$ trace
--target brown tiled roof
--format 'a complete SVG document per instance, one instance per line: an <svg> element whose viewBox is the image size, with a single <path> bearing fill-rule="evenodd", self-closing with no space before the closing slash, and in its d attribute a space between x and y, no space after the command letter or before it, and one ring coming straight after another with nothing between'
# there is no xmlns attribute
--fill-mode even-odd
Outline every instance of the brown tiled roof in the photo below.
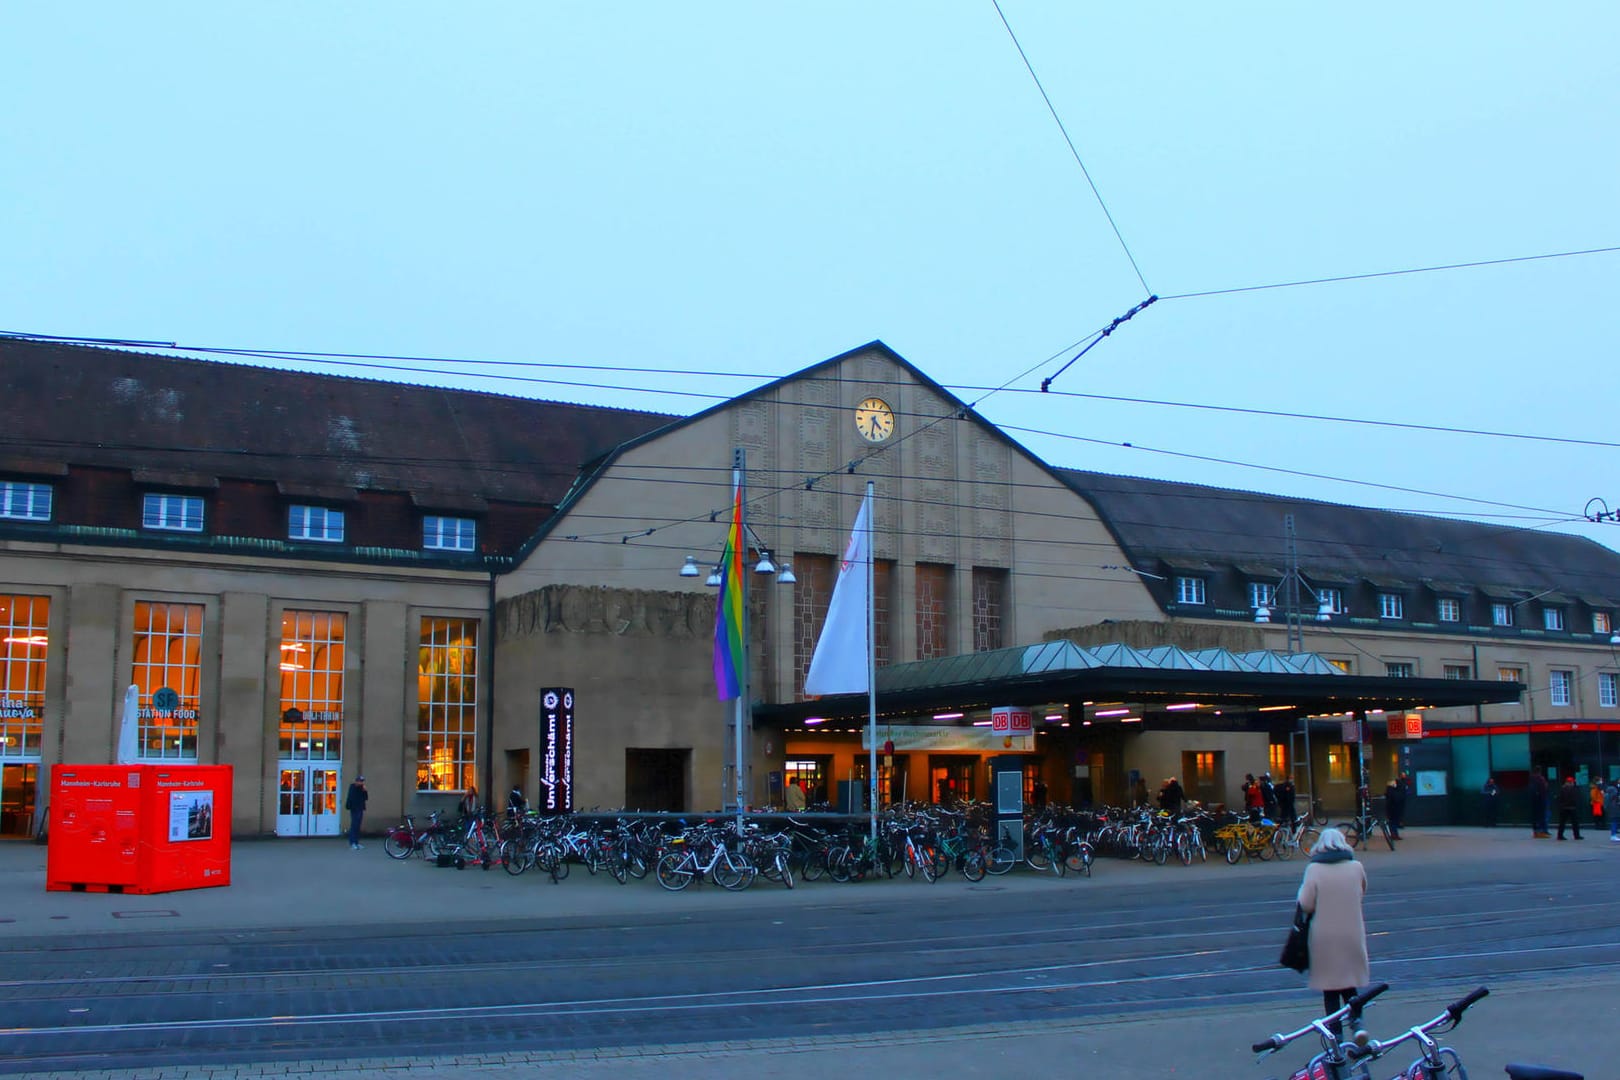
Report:
<svg viewBox="0 0 1620 1080"><path fill-rule="evenodd" d="M1601 593L1620 578L1620 553L1589 539L1573 535L1190 484L1059 468L1055 474L1092 503L1139 567L1157 559L1174 567L1200 559L1226 565L1260 563L1288 566L1283 515L1295 515L1299 569L1307 580L1372 581L1401 585L1428 579L1471 584L1487 592L1492 584L1508 588L1514 599L1555 587L1580 592Z"/></svg>
<svg viewBox="0 0 1620 1080"><path fill-rule="evenodd" d="M453 510L493 501L555 505L574 482L579 466L621 443L673 422L673 416L639 411L538 401L480 392L420 386L78 345L0 339L0 381L9 420L0 434L0 461L138 469L153 482L209 487L219 478L275 481L286 492L324 492L329 499L359 490L404 492L419 506Z"/></svg>

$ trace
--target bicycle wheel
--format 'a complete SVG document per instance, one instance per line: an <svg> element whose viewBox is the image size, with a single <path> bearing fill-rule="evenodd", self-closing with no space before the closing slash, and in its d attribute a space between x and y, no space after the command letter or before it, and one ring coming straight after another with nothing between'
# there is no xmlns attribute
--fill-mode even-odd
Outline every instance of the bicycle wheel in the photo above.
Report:
<svg viewBox="0 0 1620 1080"><path fill-rule="evenodd" d="M1313 851L1320 837L1320 831L1313 826L1308 826L1301 834L1299 844L1302 851L1308 854Z"/></svg>
<svg viewBox="0 0 1620 1080"><path fill-rule="evenodd" d="M916 860L920 871L926 882L933 883L940 877L936 852L930 847L924 846L916 849Z"/></svg>
<svg viewBox="0 0 1620 1080"><path fill-rule="evenodd" d="M561 881L568 876L570 866L561 848L554 843L548 843L537 847L534 854L535 864L540 868L550 874L554 881Z"/></svg>
<svg viewBox="0 0 1620 1080"><path fill-rule="evenodd" d="M1339 827L1345 839L1352 849L1361 847L1365 839L1357 823L1349 820Z"/></svg>
<svg viewBox="0 0 1620 1080"><path fill-rule="evenodd" d="M638 880L644 879L650 870L646 858L642 852L638 850L628 852L626 859L626 870L629 875Z"/></svg>
<svg viewBox="0 0 1620 1080"><path fill-rule="evenodd" d="M741 854L735 855L723 855L716 863L711 872L715 882L728 891L740 891L750 886L757 872L754 866Z"/></svg>
<svg viewBox="0 0 1620 1080"><path fill-rule="evenodd" d="M1285 861L1291 859L1296 849L1297 841L1289 831L1280 828L1273 836L1273 846L1276 856L1281 860Z"/></svg>
<svg viewBox="0 0 1620 1080"><path fill-rule="evenodd" d="M789 890L794 889L794 880L789 858L785 852L778 850L772 854L772 863L778 880Z"/></svg>
<svg viewBox="0 0 1620 1080"><path fill-rule="evenodd" d="M1175 842L1175 849L1178 860L1182 865L1190 865L1193 857L1192 840L1186 833L1178 833Z"/></svg>
<svg viewBox="0 0 1620 1080"><path fill-rule="evenodd" d="M915 877L920 854L917 850L910 848L903 849L904 855L902 863L905 874L908 879Z"/></svg>
<svg viewBox="0 0 1620 1080"><path fill-rule="evenodd" d="M809 882L817 881L826 874L828 869L829 851L823 850L811 852L807 857L801 872L802 879Z"/></svg>
<svg viewBox="0 0 1620 1080"><path fill-rule="evenodd" d="M1389 827L1387 822L1380 821L1379 825L1384 839L1390 851L1396 850L1396 840Z"/></svg>
<svg viewBox="0 0 1620 1080"><path fill-rule="evenodd" d="M999 876L1008 873L1016 863L1014 851L1009 847L1002 845L998 845L990 853L985 862L986 873Z"/></svg>
<svg viewBox="0 0 1620 1080"><path fill-rule="evenodd" d="M964 878L971 882L978 882L983 880L987 872L986 859L982 852L970 851L964 855L960 861L959 870Z"/></svg>
<svg viewBox="0 0 1620 1080"><path fill-rule="evenodd" d="M1054 848L1048 847L1045 852L1045 857L1056 876L1061 877L1065 876L1067 871L1067 863L1060 853Z"/></svg>
<svg viewBox="0 0 1620 1080"><path fill-rule="evenodd" d="M1242 844L1235 839L1227 839L1224 844L1224 855L1226 862L1230 865L1236 865L1243 856L1244 848Z"/></svg>
<svg viewBox="0 0 1620 1080"><path fill-rule="evenodd" d="M532 859L532 855L518 840L509 839L502 842L498 850L498 856L503 867L508 874L515 876L520 875L526 870Z"/></svg>
<svg viewBox="0 0 1620 1080"><path fill-rule="evenodd" d="M837 847L829 849L826 860L828 875L835 883L846 883L850 881L853 874L854 856L848 847Z"/></svg>
<svg viewBox="0 0 1620 1080"><path fill-rule="evenodd" d="M656 877L660 885L670 891L681 891L691 884L694 876L685 852L671 852L660 858L656 867Z"/></svg>
<svg viewBox="0 0 1620 1080"><path fill-rule="evenodd" d="M403 826L397 826L389 831L384 841L384 851L391 858L398 860L408 859L415 849L415 842L410 830Z"/></svg>
<svg viewBox="0 0 1620 1080"><path fill-rule="evenodd" d="M1170 853L1170 845L1166 837L1162 836L1155 840L1152 853L1153 861L1156 865L1162 866L1167 863Z"/></svg>
<svg viewBox="0 0 1620 1080"><path fill-rule="evenodd" d="M1043 872L1050 868L1050 857L1043 844L1036 843L1026 845L1025 863L1032 869Z"/></svg>

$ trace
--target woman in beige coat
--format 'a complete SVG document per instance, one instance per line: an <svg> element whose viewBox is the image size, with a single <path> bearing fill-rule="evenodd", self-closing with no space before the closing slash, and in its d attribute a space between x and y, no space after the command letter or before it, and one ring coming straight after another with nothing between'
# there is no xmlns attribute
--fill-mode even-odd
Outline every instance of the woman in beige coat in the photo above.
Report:
<svg viewBox="0 0 1620 1080"><path fill-rule="evenodd" d="M1309 933L1309 986L1324 993L1324 1015L1337 1010L1370 980L1368 952L1361 902L1367 886L1363 866L1355 860L1351 847L1337 828L1323 829L1312 853L1296 900L1312 917Z"/></svg>

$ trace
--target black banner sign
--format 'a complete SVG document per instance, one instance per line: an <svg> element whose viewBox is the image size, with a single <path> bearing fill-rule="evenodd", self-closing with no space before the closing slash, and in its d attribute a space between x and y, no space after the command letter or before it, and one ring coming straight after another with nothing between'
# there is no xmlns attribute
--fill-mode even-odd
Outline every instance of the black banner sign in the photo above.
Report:
<svg viewBox="0 0 1620 1080"><path fill-rule="evenodd" d="M572 789L573 757L574 692L572 688L542 688L539 729L540 763L540 797L538 809L548 813L570 813L574 810Z"/></svg>

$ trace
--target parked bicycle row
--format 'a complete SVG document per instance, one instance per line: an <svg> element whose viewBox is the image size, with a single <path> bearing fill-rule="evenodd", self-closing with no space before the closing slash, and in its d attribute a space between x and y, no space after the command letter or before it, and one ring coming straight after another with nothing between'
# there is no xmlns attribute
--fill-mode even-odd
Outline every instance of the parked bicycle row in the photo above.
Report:
<svg viewBox="0 0 1620 1080"><path fill-rule="evenodd" d="M791 889L797 881L827 879L839 883L900 875L932 882L955 873L972 883L1010 871L1016 864L1060 877L1071 871L1090 876L1093 850L1076 827L1036 820L1026 823L1021 847L1009 825L992 843L992 831L977 813L898 807L883 814L875 838L864 824L829 824L783 817L768 825L748 823L739 831L734 819L671 820L542 815L510 811L501 816L485 812L450 821L435 813L420 825L410 816L385 834L384 851L395 860L423 857L443 866L501 868L515 877L533 870L558 883L580 865L592 874L605 872L621 883L652 874L662 887L676 892L697 881L711 881L733 891L749 887L758 877Z"/></svg>

